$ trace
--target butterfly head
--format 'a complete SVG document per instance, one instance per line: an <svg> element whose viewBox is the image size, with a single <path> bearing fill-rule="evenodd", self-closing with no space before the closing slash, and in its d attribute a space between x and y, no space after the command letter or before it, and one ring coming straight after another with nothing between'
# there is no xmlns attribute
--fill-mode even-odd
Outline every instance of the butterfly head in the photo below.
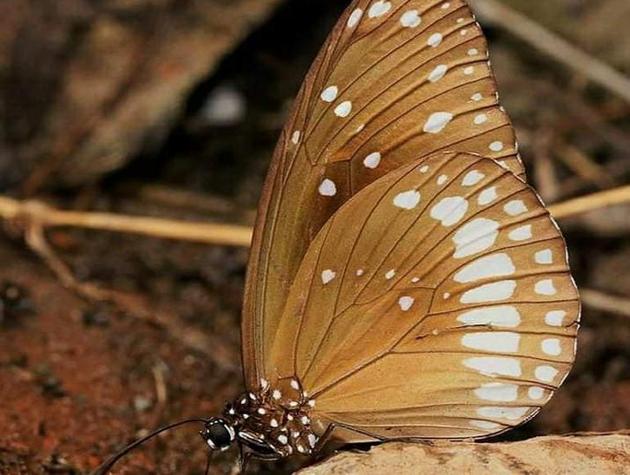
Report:
<svg viewBox="0 0 630 475"><path fill-rule="evenodd" d="M203 430L199 433L208 446L213 451L224 451L231 447L232 443L236 440L236 431L232 424L226 420L222 418L215 417L208 420L205 424Z"/></svg>

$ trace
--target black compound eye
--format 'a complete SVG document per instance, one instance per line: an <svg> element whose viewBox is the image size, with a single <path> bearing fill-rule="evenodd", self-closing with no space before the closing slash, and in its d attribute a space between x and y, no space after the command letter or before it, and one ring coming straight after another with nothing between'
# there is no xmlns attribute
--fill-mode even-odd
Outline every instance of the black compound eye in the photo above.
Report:
<svg viewBox="0 0 630 475"><path fill-rule="evenodd" d="M225 421L221 419L211 419L206 425L201 434L204 439L211 449L216 450L224 450L230 447L234 439L234 432L230 425Z"/></svg>

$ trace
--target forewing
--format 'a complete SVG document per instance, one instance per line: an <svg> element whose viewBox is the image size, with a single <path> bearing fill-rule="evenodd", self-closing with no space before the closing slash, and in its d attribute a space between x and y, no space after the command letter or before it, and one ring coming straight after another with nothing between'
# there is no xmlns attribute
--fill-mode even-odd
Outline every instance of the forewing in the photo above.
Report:
<svg viewBox="0 0 630 475"><path fill-rule="evenodd" d="M579 315L578 294L568 268L566 249L561 233L534 191L512 173L490 159L464 154L444 153L397 169L358 193L327 222L307 252L291 289L270 359L272 380L297 376L316 403L316 419L323 425L331 422L354 430L343 432L349 441L398 437L454 438L481 437L500 432L532 417L560 385L573 364Z"/></svg>
<svg viewBox="0 0 630 475"><path fill-rule="evenodd" d="M450 150L480 153L502 162L519 176L524 174L516 149L514 133L507 116L499 105L495 82L489 66L487 46L479 26L464 1L407 0L375 1L360 0L352 3L337 25L311 69L299 94L290 119L280 139L262 197L248 274L243 321L243 342L245 373L249 384L255 384L266 371L264 362L282 314L289 286L311 241L334 212L358 191L387 173L424 156L443 150Z"/></svg>

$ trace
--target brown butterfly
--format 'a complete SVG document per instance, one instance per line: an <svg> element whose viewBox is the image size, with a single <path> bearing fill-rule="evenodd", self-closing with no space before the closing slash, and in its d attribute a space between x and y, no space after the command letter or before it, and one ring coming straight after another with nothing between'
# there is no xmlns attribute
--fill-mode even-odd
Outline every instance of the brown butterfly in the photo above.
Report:
<svg viewBox="0 0 630 475"><path fill-rule="evenodd" d="M511 122L500 105L483 33L464 0L355 0L340 19L308 74L277 147L263 193L249 265L242 328L243 360L247 392L227 407L222 416L205 421L203 436L211 450L224 450L236 442L255 458L271 460L316 452L329 441L356 443L392 440L482 438L501 433L534 417L564 380L573 364L580 309L578 294L568 268L565 241L537 194L526 184Z"/></svg>

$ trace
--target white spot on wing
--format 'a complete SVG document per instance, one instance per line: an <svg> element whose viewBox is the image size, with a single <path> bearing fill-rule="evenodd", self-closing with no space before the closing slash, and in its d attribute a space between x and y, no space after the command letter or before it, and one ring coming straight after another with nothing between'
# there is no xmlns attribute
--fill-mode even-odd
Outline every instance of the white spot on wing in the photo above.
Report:
<svg viewBox="0 0 630 475"><path fill-rule="evenodd" d="M334 113L339 117L344 118L350 115L350 114L352 110L352 103L349 101L344 101L335 108Z"/></svg>
<svg viewBox="0 0 630 475"><path fill-rule="evenodd" d="M501 253L482 257L472 262L459 271L454 277L454 280L459 283L466 283L493 277L501 277L511 275L515 273L516 269L510 256L504 253Z"/></svg>
<svg viewBox="0 0 630 475"><path fill-rule="evenodd" d="M374 3L370 8L367 15L371 18L375 18L384 15L389 12L392 6L390 1L379 0Z"/></svg>
<svg viewBox="0 0 630 475"><path fill-rule="evenodd" d="M423 128L424 132L434 134L440 133L448 124L454 118L453 114L446 112L436 112L431 115L428 119Z"/></svg>
<svg viewBox="0 0 630 475"><path fill-rule="evenodd" d="M479 206L485 206L493 202L498 198L496 185L482 191L479 196L478 201Z"/></svg>
<svg viewBox="0 0 630 475"><path fill-rule="evenodd" d="M332 102L337 98L338 92L338 87L333 85L326 88L321 94L320 98L325 102L331 103Z"/></svg>
<svg viewBox="0 0 630 475"><path fill-rule="evenodd" d="M432 47L436 47L440 45L442 43L443 39L443 35L440 33L433 33L429 38L427 42L428 45Z"/></svg>
<svg viewBox="0 0 630 475"><path fill-rule="evenodd" d="M327 269L323 271L321 275L321 279L323 284L326 285L336 278L336 273L330 269Z"/></svg>
<svg viewBox="0 0 630 475"><path fill-rule="evenodd" d="M530 409L527 407L482 407L477 410L478 415L482 417L502 419L513 420L518 420L524 417Z"/></svg>
<svg viewBox="0 0 630 475"><path fill-rule="evenodd" d="M483 285L470 290L464 293L460 299L460 303L468 304L503 301L511 298L513 295L517 285L515 281L510 280L501 281Z"/></svg>
<svg viewBox="0 0 630 475"><path fill-rule="evenodd" d="M473 123L476 125L481 125L489 121L487 114L483 113L481 114L479 114L474 118Z"/></svg>
<svg viewBox="0 0 630 475"><path fill-rule="evenodd" d="M511 216L517 216L524 213L528 211L528 209L525 204L522 200L514 200L507 203L504 207L504 209L507 214Z"/></svg>
<svg viewBox="0 0 630 475"><path fill-rule="evenodd" d="M472 357L463 361L464 366L477 371L484 375L492 377L501 376L521 377L522 371L520 361L514 358L502 357L493 357L487 356L485 357Z"/></svg>
<svg viewBox="0 0 630 475"><path fill-rule="evenodd" d="M483 384L480 388L474 390L475 395L482 400L497 402L512 402L517 400L518 396L518 386L513 384L495 382Z"/></svg>
<svg viewBox="0 0 630 475"><path fill-rule="evenodd" d="M328 179L324 179L320 185L318 190L320 195L328 197L336 196L337 190L335 183L332 180Z"/></svg>
<svg viewBox="0 0 630 475"><path fill-rule="evenodd" d="M508 236L510 240L518 242L527 240L532 238L532 225L525 225L511 231Z"/></svg>
<svg viewBox="0 0 630 475"><path fill-rule="evenodd" d="M429 74L428 79L430 82L434 83L438 81L444 77L448 71L448 66L443 64L440 64Z"/></svg>
<svg viewBox="0 0 630 475"><path fill-rule="evenodd" d="M299 143L301 136L301 132L298 130L297 130L293 132L291 142L296 145Z"/></svg>
<svg viewBox="0 0 630 475"><path fill-rule="evenodd" d="M559 338L549 338L541 341L541 348L544 353L548 355L555 356L559 356L562 352Z"/></svg>
<svg viewBox="0 0 630 475"><path fill-rule="evenodd" d="M553 382L553 381L559 372L558 370L551 366L545 365L541 365L543 366L538 366L535 370L535 377L539 380L543 382L549 383Z"/></svg>
<svg viewBox="0 0 630 475"><path fill-rule="evenodd" d="M462 220L468 210L469 204L465 198L457 196L458 197L450 197L442 199L438 204L433 207L430 214L433 219L440 221L442 225L446 227L451 226Z"/></svg>
<svg viewBox="0 0 630 475"><path fill-rule="evenodd" d="M411 309L415 301L415 299L411 297L407 296L404 296L399 299L399 305L402 311L405 312Z"/></svg>
<svg viewBox="0 0 630 475"><path fill-rule="evenodd" d="M548 312L545 316L545 323L550 326L559 327L563 325L564 318L567 316L567 311L557 310Z"/></svg>
<svg viewBox="0 0 630 475"><path fill-rule="evenodd" d="M403 192L397 195L394 198L393 202L396 207L403 209L410 210L415 208L419 204L421 200L421 193L415 190L411 190L409 191Z"/></svg>
<svg viewBox="0 0 630 475"><path fill-rule="evenodd" d="M551 250L552 249L546 249L541 251L540 251L535 254L535 259L536 263L543 265L548 265L553 264L553 254Z"/></svg>
<svg viewBox="0 0 630 475"><path fill-rule="evenodd" d="M521 322L521 316L517 309L513 306L497 306L493 307L486 307L472 310L460 315L456 320L470 326L485 325L510 328L518 327Z"/></svg>
<svg viewBox="0 0 630 475"><path fill-rule="evenodd" d="M363 15L363 10L358 8L353 11L348 20L347 26L350 28L354 28L360 21Z"/></svg>
<svg viewBox="0 0 630 475"><path fill-rule="evenodd" d="M508 332L483 332L479 333L469 333L462 336L461 342L464 347L482 351L502 353L514 353L518 351L521 337L518 333Z"/></svg>
<svg viewBox="0 0 630 475"><path fill-rule="evenodd" d="M410 10L406 12L401 16L400 22L403 27L412 28L416 28L421 24L422 20L419 14L418 10Z"/></svg>
<svg viewBox="0 0 630 475"><path fill-rule="evenodd" d="M385 275L385 278L388 280L390 280L394 278L396 274L396 272L394 269L390 269Z"/></svg>
<svg viewBox="0 0 630 475"><path fill-rule="evenodd" d="M543 398L545 392L543 388L537 386L533 386L528 389L528 395L530 399L535 400L539 400Z"/></svg>
<svg viewBox="0 0 630 475"><path fill-rule="evenodd" d="M504 149L504 145L503 142L499 141L494 141L489 145L489 149L494 152L500 152Z"/></svg>
<svg viewBox="0 0 630 475"><path fill-rule="evenodd" d="M485 175L477 170L473 170L465 175L464 180L463 178L462 184L463 186L468 187L476 185L480 182L485 178Z"/></svg>
<svg viewBox="0 0 630 475"><path fill-rule="evenodd" d="M545 279L540 281L535 284L535 292L540 295L546 296L550 296L555 295L557 291L552 280L550 279Z"/></svg>
<svg viewBox="0 0 630 475"><path fill-rule="evenodd" d="M474 420L470 421L470 426L484 430L495 430L500 428L501 426L500 424L489 421L479 420Z"/></svg>
<svg viewBox="0 0 630 475"><path fill-rule="evenodd" d="M456 247L454 255L455 258L464 258L481 252L493 246L499 234L499 223L495 221L484 218L478 218L466 224L452 237Z"/></svg>
<svg viewBox="0 0 630 475"><path fill-rule="evenodd" d="M376 169L379 165L381 161L382 156L379 152L375 152L370 154L364 159L363 163L366 168L372 169Z"/></svg>

